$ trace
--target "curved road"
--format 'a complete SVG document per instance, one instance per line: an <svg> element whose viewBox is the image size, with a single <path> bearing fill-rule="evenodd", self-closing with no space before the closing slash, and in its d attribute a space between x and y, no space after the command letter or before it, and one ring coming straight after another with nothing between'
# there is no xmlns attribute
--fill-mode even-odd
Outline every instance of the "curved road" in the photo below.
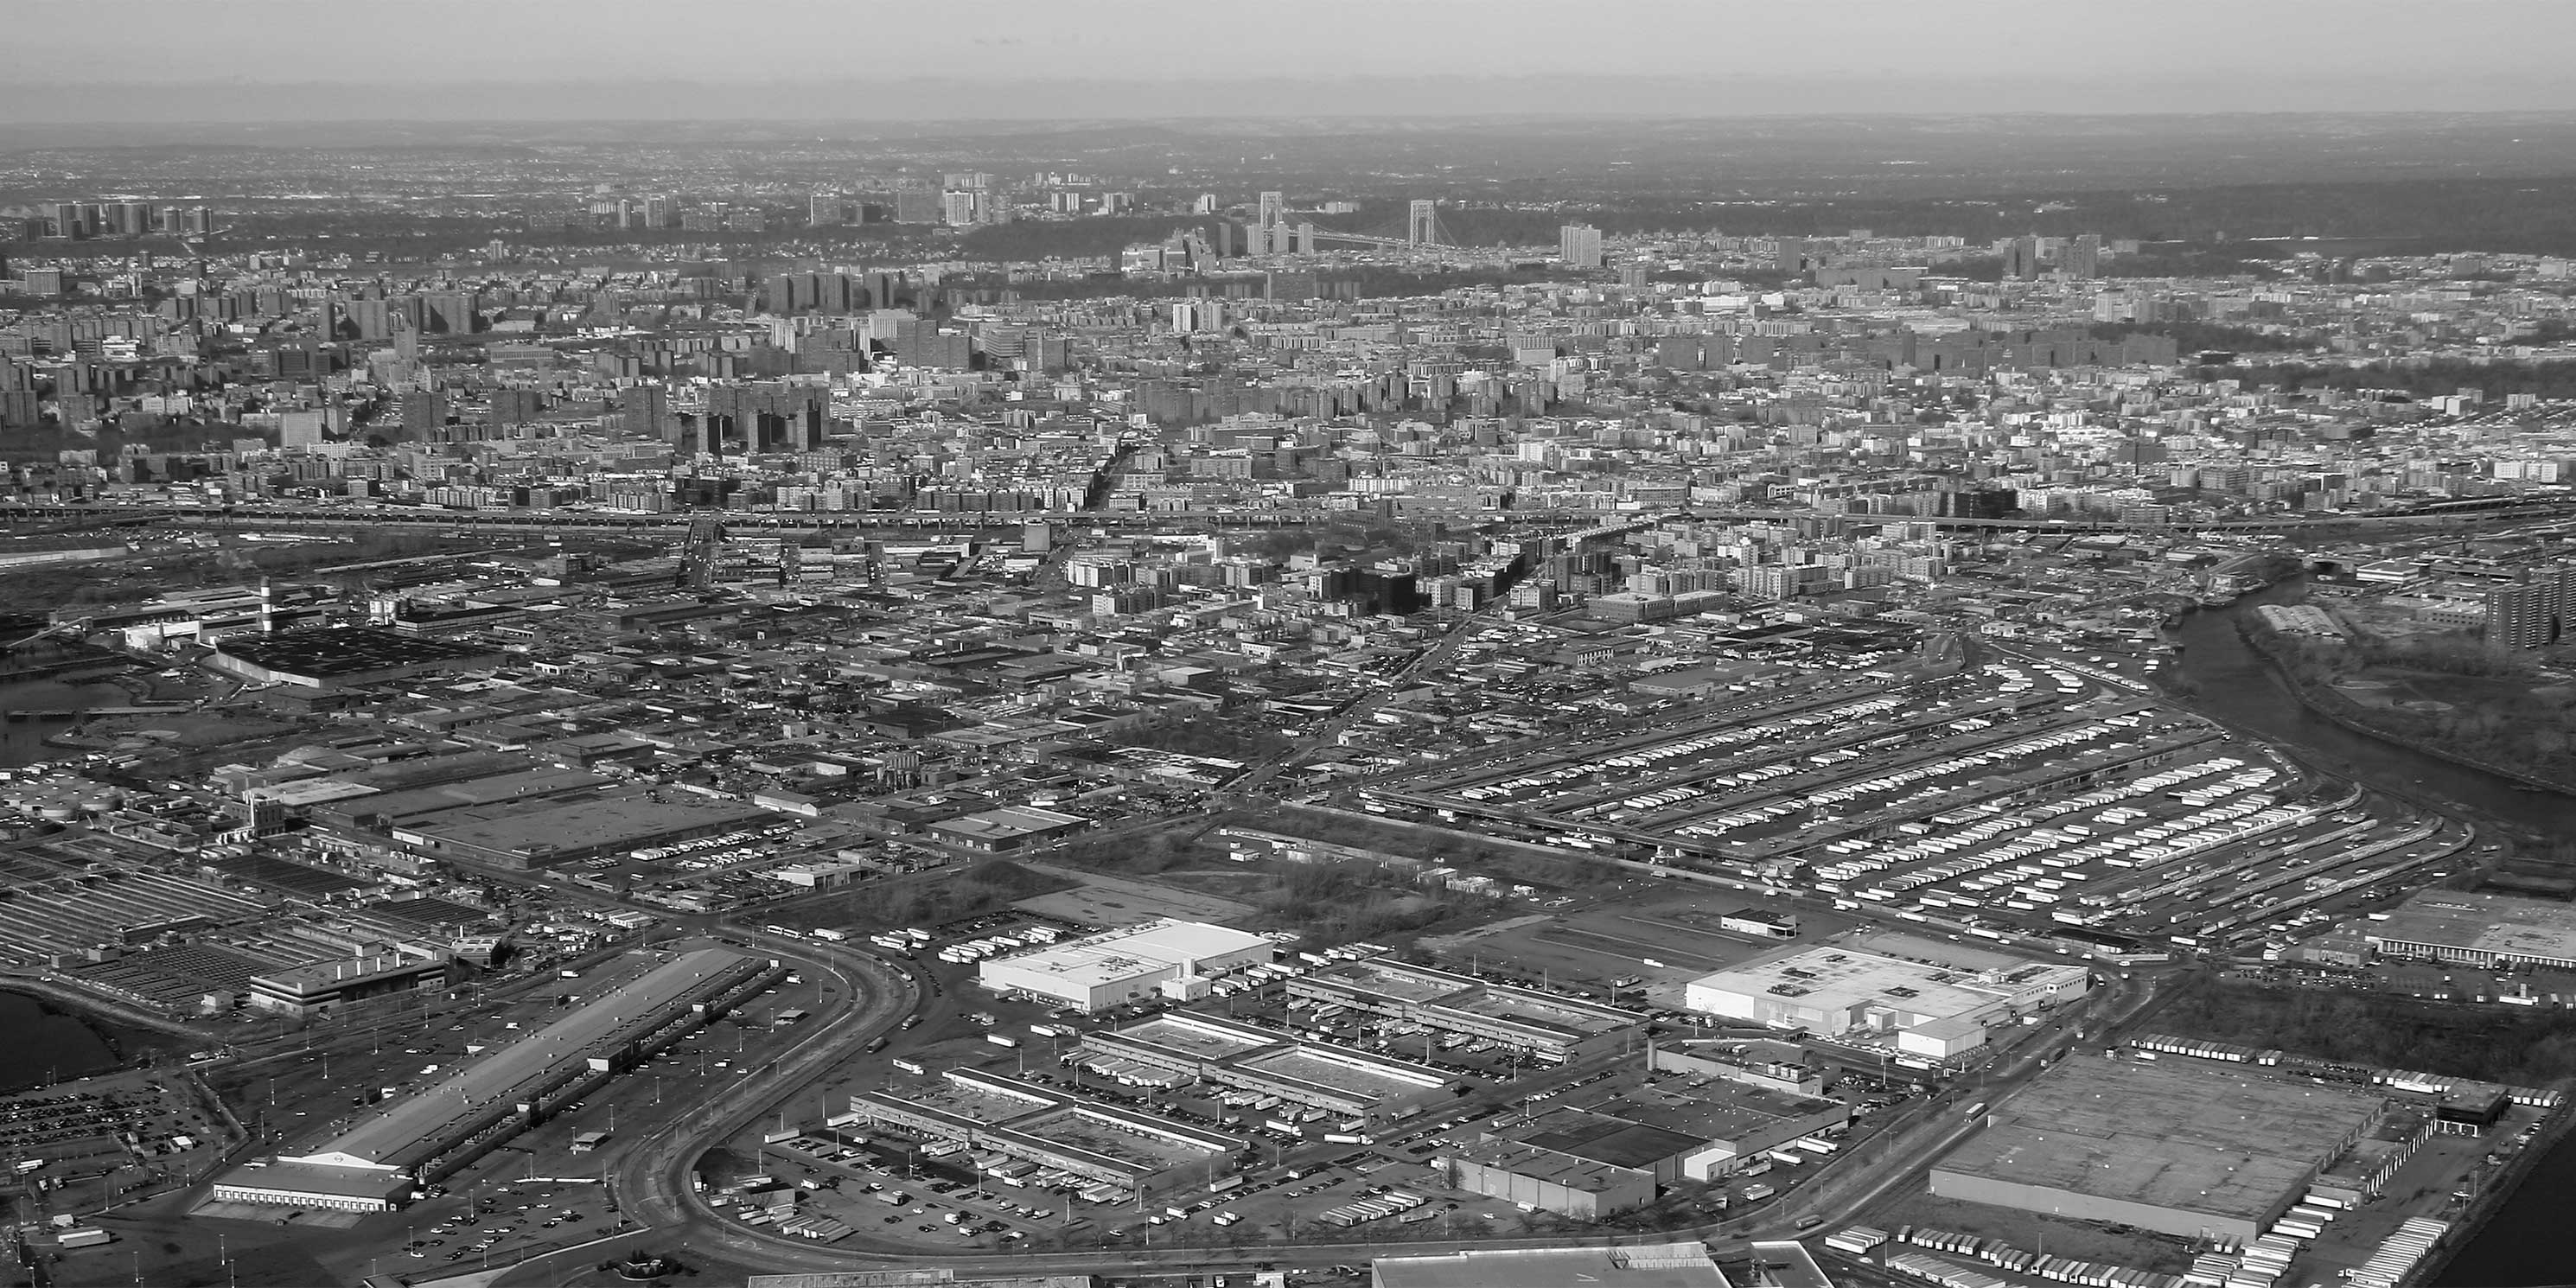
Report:
<svg viewBox="0 0 2576 1288"><path fill-rule="evenodd" d="M2031 1046L2007 1068L1955 1086L1897 1139L1871 1142L1825 1165L1786 1203L1750 1218L1637 1234L1564 1234L1519 1238L1480 1237L1472 1233L1414 1239L1304 1244L1199 1244L1044 1253L986 1250L949 1254L919 1249L826 1245L744 1227L715 1213L689 1185L692 1166L702 1151L732 1136L810 1084L857 1045L894 1027L915 1008L919 988L890 963L860 951L802 944L788 950L755 933L739 936L754 947L832 973L846 999L832 1016L722 1100L673 1120L630 1144L611 1164L611 1187L624 1215L649 1229L661 1250L704 1254L738 1265L779 1272L844 1270L876 1264L939 1268L962 1274L1111 1273L1141 1267L1202 1270L1251 1268L1266 1263L1306 1266L1363 1263L1377 1256L1429 1253L1455 1247L1501 1248L1645 1243L1700 1237L1720 1256L1738 1253L1752 1238L1791 1237L1797 1217L1812 1214L1843 1222L1946 1152L1973 1127L1971 1120L1946 1118L1948 1104L2005 1095L2042 1071L2052 1053L2075 1045L2070 1031ZM2153 999L2152 977L2144 972L2107 988L2099 1003L2063 1018L2093 1032L2094 1040L2134 1019Z"/></svg>

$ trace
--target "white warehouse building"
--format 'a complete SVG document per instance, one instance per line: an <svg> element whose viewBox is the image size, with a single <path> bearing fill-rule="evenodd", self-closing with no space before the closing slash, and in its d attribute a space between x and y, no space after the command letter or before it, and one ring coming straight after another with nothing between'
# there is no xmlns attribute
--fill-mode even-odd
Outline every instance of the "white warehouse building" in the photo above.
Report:
<svg viewBox="0 0 2576 1288"><path fill-rule="evenodd" d="M1162 992L1168 982L1202 979L1272 961L1275 945L1266 938L1220 926L1165 918L1106 931L980 962L979 981L989 989L1030 995L1089 1012L1106 1009Z"/></svg>
<svg viewBox="0 0 2576 1288"><path fill-rule="evenodd" d="M2088 993L2092 973L2085 965L2052 963L1900 936L1879 936L1867 941L1880 952L1855 944L1793 948L1762 955L1687 983L1684 1003L1691 1011L1834 1036L1858 1032L1893 1034L1897 1050L1934 1058L1952 1058L1984 1044L1988 1029Z"/></svg>

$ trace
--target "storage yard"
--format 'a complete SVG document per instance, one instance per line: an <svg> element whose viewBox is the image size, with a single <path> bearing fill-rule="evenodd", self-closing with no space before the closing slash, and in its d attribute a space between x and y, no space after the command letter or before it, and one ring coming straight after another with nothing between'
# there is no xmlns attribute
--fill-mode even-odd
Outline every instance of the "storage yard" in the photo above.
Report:
<svg viewBox="0 0 2576 1288"><path fill-rule="evenodd" d="M496 1144L680 1037L683 1032L767 982L770 966L726 949L704 948L633 970L630 978L609 980L602 995L549 1024L475 1058L434 1085L388 1100L383 1108L322 1139L228 1173L214 1188L217 1201L384 1210L415 1196L410 1191L440 1179Z"/></svg>
<svg viewBox="0 0 2576 1288"><path fill-rule="evenodd" d="M2466 836L2444 820L2352 791L2322 799L2286 764L2199 721L2071 671L1997 663L1946 677L1843 686L1769 704L1746 704L1664 729L1549 750L1369 792L1370 807L1400 816L1684 868L1831 900L1834 907L2000 937L2055 938L2084 947L2158 952L2262 935L2270 923L2374 886L2452 852Z"/></svg>
<svg viewBox="0 0 2576 1288"><path fill-rule="evenodd" d="M2371 1288L2393 1288L2445 1243L2470 1201L2521 1153L2560 1094L2334 1064L2289 1054L2147 1035L2104 1058L2075 1061L2051 1071L1984 1117L1985 1126L1935 1165L1930 1189L1876 1204L1864 1224L1829 1234L1827 1248L1911 1279L1951 1285L2127 1284L2139 1288L2348 1281Z"/></svg>
<svg viewBox="0 0 2576 1288"><path fill-rule="evenodd" d="M2407 1117L2384 1096L2247 1074L2116 1060L2078 1060L2057 1069L1990 1113L1984 1130L1944 1158L1931 1175L1934 1194L2147 1228L2182 1237L2251 1241L2317 1185L2347 1190L2354 1205L2385 1182L2378 1170L2389 1155L2412 1147L2431 1115ZM2349 1178L2333 1169L2346 1161L2360 1170Z"/></svg>

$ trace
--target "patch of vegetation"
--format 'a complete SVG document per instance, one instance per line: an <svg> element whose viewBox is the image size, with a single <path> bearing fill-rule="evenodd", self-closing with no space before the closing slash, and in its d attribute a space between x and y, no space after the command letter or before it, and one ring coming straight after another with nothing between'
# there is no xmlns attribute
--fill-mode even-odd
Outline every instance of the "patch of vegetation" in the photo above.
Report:
<svg viewBox="0 0 2576 1288"><path fill-rule="evenodd" d="M1137 875L1153 875L1176 867L1191 866L1215 856L1214 849L1189 836L1166 832L1154 832L1139 836L1076 839L1057 852L1054 859L1072 866Z"/></svg>
<svg viewBox="0 0 2576 1288"><path fill-rule="evenodd" d="M953 876L935 876L930 880L871 883L852 889L827 905L829 912L814 923L862 930L906 926L925 926L988 912L1028 897L1069 887L1071 883L1043 875L1006 860L984 860Z"/></svg>
<svg viewBox="0 0 2576 1288"><path fill-rule="evenodd" d="M2405 1069L2518 1085L2542 1085L2576 1075L2576 1015L2441 1003L2379 993L2272 986L2202 975L2192 978L2151 1023L2161 1031L2363 1065Z"/></svg>
<svg viewBox="0 0 2576 1288"><path fill-rule="evenodd" d="M1376 865L1345 862L1289 866L1279 886L1259 898L1263 921L1274 927L1298 931L1312 942L1339 943L1376 938L1426 928L1449 914L1454 906L1407 883L1398 871Z"/></svg>
<svg viewBox="0 0 2576 1288"><path fill-rule="evenodd" d="M2211 368L2219 378L2236 378L2251 385L2278 386L2288 392L2319 389L2396 391L2416 398L2446 396L2466 387L2480 388L2487 399L2498 400L2508 394L2527 393L2544 400L2576 397L2576 362L2498 359L2475 361L2447 358L2413 358L2379 361L2353 366L2291 362Z"/></svg>
<svg viewBox="0 0 2576 1288"><path fill-rule="evenodd" d="M1287 754L1296 748L1293 739L1253 722L1198 714L1184 719L1157 722L1110 736L1104 740L1119 746L1140 747L1182 754L1249 762Z"/></svg>
<svg viewBox="0 0 2576 1288"><path fill-rule="evenodd" d="M2238 619L2250 645L2270 657L2308 700L2338 716L2395 738L2471 760L2555 781L2576 782L2576 687L2538 685L2538 672L2526 657L2487 647L2466 634L2402 640L2338 640L2286 635L2263 629L2250 617ZM2362 702L2337 686L2357 681L2398 684L2445 710Z"/></svg>
<svg viewBox="0 0 2576 1288"><path fill-rule="evenodd" d="M2095 339L2116 340L2132 334L2160 335L2174 339L2179 349L2186 354L2209 350L2240 352L2284 351L2311 347L2286 336L2247 327L2191 321L2148 323L2096 323L2089 328L2089 334Z"/></svg>
<svg viewBox="0 0 2576 1288"><path fill-rule="evenodd" d="M1620 871L1602 859L1570 853L1547 854L1440 828L1371 822L1334 814L1299 811L1274 817L1243 820L1246 826L1415 858L1430 866L1449 866L1511 882L1564 889L1577 889L1618 878Z"/></svg>

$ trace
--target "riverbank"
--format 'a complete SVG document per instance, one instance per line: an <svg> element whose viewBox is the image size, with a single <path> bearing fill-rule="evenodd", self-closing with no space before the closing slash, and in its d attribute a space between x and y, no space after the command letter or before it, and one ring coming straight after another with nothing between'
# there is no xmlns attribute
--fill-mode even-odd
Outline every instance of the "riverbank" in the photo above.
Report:
<svg viewBox="0 0 2576 1288"><path fill-rule="evenodd" d="M2175 705L2290 754L2300 762L2438 812L2481 820L2481 830L2549 839L2576 835L2576 799L2553 791L2532 791L2519 781L2356 728L2301 700L2287 676L2238 632L2235 622L2254 607L2295 597L2301 590L2295 583L2258 593L2231 606L2192 613L2168 632L2182 650L2157 677ZM2569 1240L2556 1234L2559 1209L2576 1196L2576 1131L2549 1145L2545 1136L2526 1150L2529 1160L2490 1183L2489 1201L2456 1224L2443 1252L2448 1270L2419 1272L2412 1282L2429 1282L2435 1273L2445 1288L2525 1288L2569 1282L2564 1268ZM2575 1121L2562 1111L2560 1131Z"/></svg>
<svg viewBox="0 0 2576 1288"><path fill-rule="evenodd" d="M2318 771L2356 782L2438 812L2479 820L2482 831L2538 839L2576 835L2576 798L2541 790L2346 727L2314 711L2296 697L2274 667L2248 646L2234 626L2237 619L2263 604L2290 601L2301 590L2295 583L2263 591L2229 606L2192 613L2168 635L2179 650L2154 678L2174 704L2246 736L2284 750Z"/></svg>
<svg viewBox="0 0 2576 1288"><path fill-rule="evenodd" d="M2563 1105L2543 1120L2540 1131L2454 1222L2454 1229L2466 1235L2445 1240L2418 1270L2415 1282L2449 1288L2529 1288L2565 1282L2563 1252L2544 1241L2530 1240L2517 1232L2556 1220L2567 1199L2565 1174L2576 1170L2576 1154L2569 1151L2566 1134L2576 1115ZM2549 1175L2557 1175L2558 1184L2546 1183Z"/></svg>
<svg viewBox="0 0 2576 1288"><path fill-rule="evenodd" d="M2240 621L2235 624L2248 649L2267 663L2291 696L2310 712L2348 730L2418 754L2429 756L2500 778L2534 790L2576 796L2576 785L2512 769L2440 745L2375 726L2347 709L2353 704L2339 695L2317 693L2316 687L2301 682L2283 659L2283 645L2276 634Z"/></svg>
<svg viewBox="0 0 2576 1288"><path fill-rule="evenodd" d="M17 993L31 996L77 1012L104 1017L133 1029L152 1031L171 1040L156 1045L192 1048L222 1048L230 1044L224 1036L132 1005L40 977L0 973L0 993Z"/></svg>
<svg viewBox="0 0 2576 1288"><path fill-rule="evenodd" d="M130 1024L124 1016L109 1014L80 1000L23 990L11 981L0 984L0 1031L7 1031L11 1040L0 1048L0 1093L22 1092L76 1079L147 1067L165 1052L195 1049L194 1034L185 1039L160 1025Z"/></svg>

